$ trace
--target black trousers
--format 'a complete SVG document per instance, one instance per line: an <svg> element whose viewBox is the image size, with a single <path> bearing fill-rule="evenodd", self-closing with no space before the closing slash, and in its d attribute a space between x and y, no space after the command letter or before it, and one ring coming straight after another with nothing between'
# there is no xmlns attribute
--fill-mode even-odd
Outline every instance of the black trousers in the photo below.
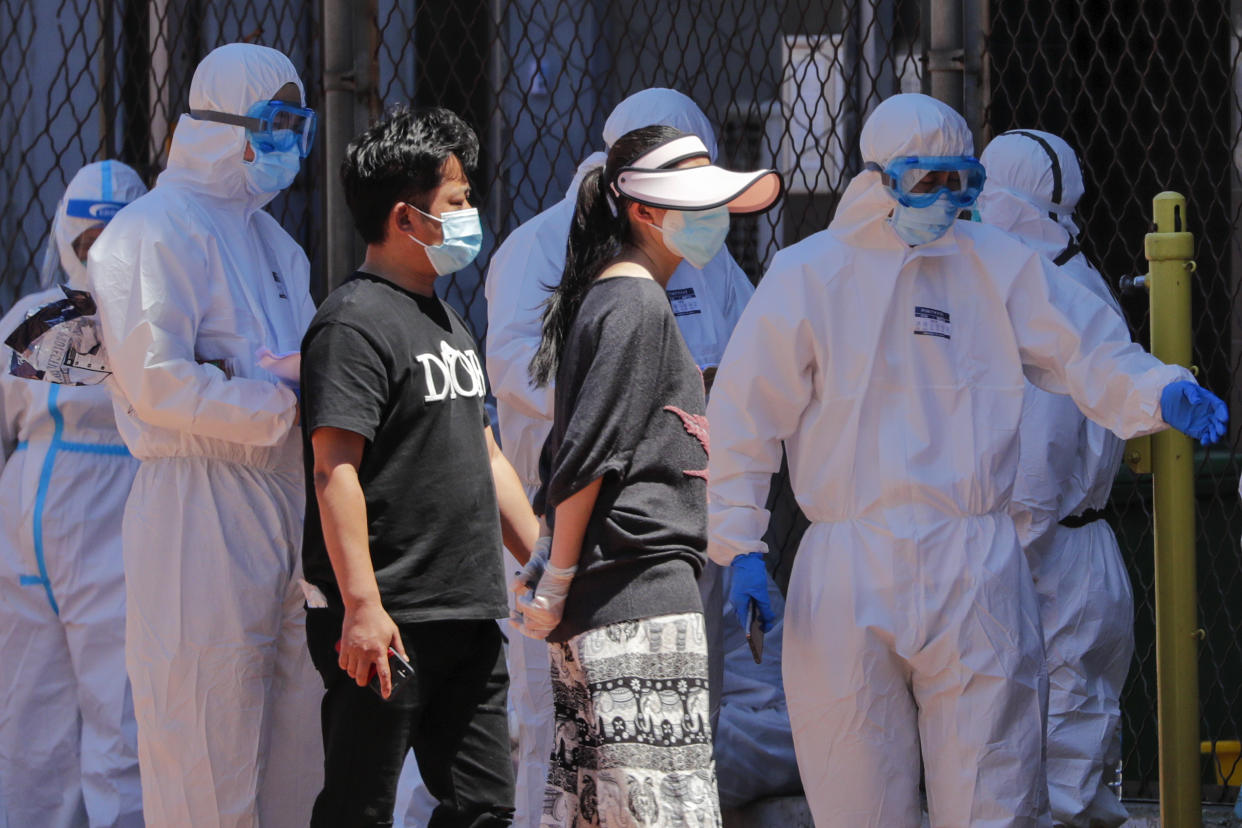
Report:
<svg viewBox="0 0 1242 828"><path fill-rule="evenodd" d="M339 666L335 645L340 638L343 618L331 609L308 610L306 626L310 655L326 686L321 715L325 753L325 782L314 806L311 828L366 828L392 825L398 779L408 750L413 750L426 788L438 802L428 828L487 828L510 825L513 816L514 784L506 708L508 684L501 634L495 621L443 621L398 625L415 676L386 702L368 687L359 687Z"/></svg>

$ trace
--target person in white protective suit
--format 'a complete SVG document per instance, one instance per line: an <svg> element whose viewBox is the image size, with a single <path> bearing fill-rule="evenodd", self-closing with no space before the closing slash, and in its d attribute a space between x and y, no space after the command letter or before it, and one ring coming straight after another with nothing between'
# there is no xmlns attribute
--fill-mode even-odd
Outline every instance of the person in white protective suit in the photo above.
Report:
<svg viewBox="0 0 1242 828"><path fill-rule="evenodd" d="M305 826L323 777L318 711L322 690L306 649L299 557L305 501L297 396L279 377L260 366L259 349L284 354L295 351L315 309L308 293L309 265L303 250L262 207L293 180L313 138L314 114L304 108L303 88L291 61L275 49L232 43L207 54L194 73L189 94L190 110L178 123L167 167L153 191L120 213L90 253L89 270L113 375L114 402L120 433L140 465L125 511L123 537L128 596L126 653L139 729L139 751L147 825L204 828Z"/></svg>
<svg viewBox="0 0 1242 828"><path fill-rule="evenodd" d="M519 474L529 497L539 488L538 457L552 424L554 384L535 389L527 370L540 341L542 305L564 270L568 235L580 181L589 169L604 165L605 153L597 151L581 163L564 199L515 229L491 258L485 288L488 311L487 368L497 403L502 450ZM709 565L700 581L713 657L713 686L722 688L721 712L714 732L717 745L733 744L737 751L718 750L717 765L725 805L742 804L729 797L735 786L754 794L768 784L787 789L794 773L793 749L779 676L779 628L770 633L763 667L731 659L729 664L747 667L738 675L723 675L724 652L741 651L751 661L743 634L725 623L720 569ZM731 332L754 289L727 249L722 249L702 270L683 260L666 286L679 328L695 361L708 377L713 376ZM538 821L553 736L553 704L546 642L516 635L510 637L509 656L511 695L519 754L515 825L533 825ZM626 98L609 114L602 133L609 148L620 136L643 126L667 125L701 137L715 159L716 141L710 121L690 98L674 89L648 88ZM762 767L756 767L748 746L762 744ZM521 568L507 555L510 573ZM750 767L737 767L739 758Z"/></svg>
<svg viewBox="0 0 1242 828"><path fill-rule="evenodd" d="M0 385L0 653L0 824L62 828L140 828L143 823L133 706L125 666L125 586L121 548L121 518L137 465L118 434L107 387L61 385L21 378L8 372L12 352L6 348ZM72 178L56 210L39 280L39 290L20 299L0 322L0 339L7 337L33 309L65 297L60 284L86 289L85 253L114 212L147 191L137 173L118 161L103 161L86 165Z"/></svg>
<svg viewBox="0 0 1242 828"><path fill-rule="evenodd" d="M964 119L949 107L924 95L902 94L883 101L866 122L859 141L866 168L850 182L830 227L778 253L733 334L707 410L712 429L709 555L734 569L731 600L762 602L767 580L762 563L767 485L787 446L793 492L811 522L794 563L787 596L784 677L800 772L817 828L920 825L920 756L932 826L1045 826L1050 824L1043 756L1047 685L1036 595L1012 520L1006 512L1018 460L1018 429L1026 376L1049 392L1068 392L1088 416L1124 436L1155 432L1171 419L1208 441L1223 432L1224 405L1194 384L1187 369L1162 364L1135 345L1114 309L1004 231L954 218L977 197L983 178Z"/></svg>
<svg viewBox="0 0 1242 828"><path fill-rule="evenodd" d="M1084 417L1069 397L1047 393L1027 384L1021 417L1019 465L1010 511L1034 577L1043 628L1049 684L1047 767L1053 823L1080 828L1121 825L1129 816L1108 784L1120 759L1120 696L1134 650L1132 590L1116 537L1102 514L1124 452L1124 441ZM1013 130L995 138L980 157L988 176L977 205L981 221L1008 231L1061 267L1061 278L1075 280L1121 315L1121 309L1105 282L1080 250L1073 212L1085 189L1080 166L1072 148L1058 136L1032 130Z"/></svg>

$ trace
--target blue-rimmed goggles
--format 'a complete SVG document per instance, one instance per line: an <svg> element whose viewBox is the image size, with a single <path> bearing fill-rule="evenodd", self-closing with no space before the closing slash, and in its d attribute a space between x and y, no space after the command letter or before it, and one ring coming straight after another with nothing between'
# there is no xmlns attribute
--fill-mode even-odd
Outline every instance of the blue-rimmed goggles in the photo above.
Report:
<svg viewBox="0 0 1242 828"><path fill-rule="evenodd" d="M973 156L908 156L895 159L884 168L871 161L864 165L865 169L877 171L881 174L883 182L899 203L907 207L923 207L931 205L943 195L947 195L951 203L958 208L964 208L973 204L982 190L986 177L983 165ZM930 176L930 181L920 186Z"/></svg>
<svg viewBox="0 0 1242 828"><path fill-rule="evenodd" d="M312 148L316 125L316 115L314 110L280 101L272 100L256 102L243 116L209 110L192 109L189 114L196 119L210 121L243 127L247 138L258 153L286 152L296 148L303 159L308 156Z"/></svg>

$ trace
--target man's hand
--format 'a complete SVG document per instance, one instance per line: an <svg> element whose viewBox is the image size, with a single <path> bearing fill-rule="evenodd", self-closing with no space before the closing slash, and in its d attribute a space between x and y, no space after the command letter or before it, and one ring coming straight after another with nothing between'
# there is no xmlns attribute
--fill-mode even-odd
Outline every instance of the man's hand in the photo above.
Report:
<svg viewBox="0 0 1242 828"><path fill-rule="evenodd" d="M540 537L528 561L521 571L517 574L510 588L516 598L520 598L532 592L536 589L550 558L551 550L551 535Z"/></svg>
<svg viewBox="0 0 1242 828"><path fill-rule="evenodd" d="M382 698L388 699L393 691L388 656L389 646L403 657L407 658L401 639L399 629L380 604L376 602L361 604L354 608L346 608L343 625L338 663L360 687L367 686L373 674L378 674Z"/></svg>

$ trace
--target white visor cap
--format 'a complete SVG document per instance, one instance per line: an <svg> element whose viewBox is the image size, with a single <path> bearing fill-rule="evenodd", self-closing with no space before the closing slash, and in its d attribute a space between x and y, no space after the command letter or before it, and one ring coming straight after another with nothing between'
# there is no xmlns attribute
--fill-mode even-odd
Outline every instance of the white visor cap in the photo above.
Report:
<svg viewBox="0 0 1242 828"><path fill-rule="evenodd" d="M706 145L698 136L689 135L674 139L652 149L619 171L612 187L614 193L648 206L685 211L707 210L726 205L732 214L752 214L767 210L778 201L784 190L783 180L778 172L770 169L751 172L734 172L712 165L678 168L677 164L695 158L711 158Z"/></svg>

